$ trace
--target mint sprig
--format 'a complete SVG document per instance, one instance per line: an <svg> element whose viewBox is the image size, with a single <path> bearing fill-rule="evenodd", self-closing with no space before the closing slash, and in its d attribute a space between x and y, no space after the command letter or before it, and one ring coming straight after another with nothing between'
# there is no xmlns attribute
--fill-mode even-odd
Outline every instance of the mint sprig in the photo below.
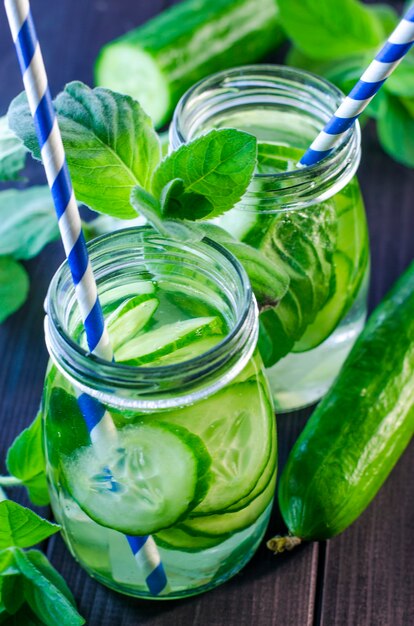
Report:
<svg viewBox="0 0 414 626"><path fill-rule="evenodd" d="M287 0L279 0L280 17L293 45L286 57L287 64L309 70L323 76L338 86L345 94L349 92L372 60L380 47L398 23L398 16L392 7L381 4L366 5L356 0L344 0L313 2L309 0L302 2ZM371 117L377 120L379 140L384 150L395 160L409 167L414 167L414 52L410 51L399 66L387 79L381 89L364 112L363 119Z"/></svg>
<svg viewBox="0 0 414 626"><path fill-rule="evenodd" d="M382 24L376 13L357 0L342 0L334 2L330 0L300 0L278 0L281 21L287 33L301 51L313 59L330 59L372 49L381 43L383 36Z"/></svg>
<svg viewBox="0 0 414 626"><path fill-rule="evenodd" d="M29 509L7 499L0 486L0 623L15 624L19 626L26 625L56 626L59 622L63 626L80 626L86 622L78 613L74 599L63 578L52 566L44 555L37 550L26 550L50 537L60 530L60 526L44 519ZM8 454L7 464L19 469L17 473L27 478L33 474L34 466L39 468L43 458L42 443L37 433L40 418L38 416L32 425L17 437ZM0 477L1 484L17 484L13 476L9 482L6 477ZM28 450L37 461L28 455Z"/></svg>
<svg viewBox="0 0 414 626"><path fill-rule="evenodd" d="M0 118L0 181L12 181L17 179L24 166L27 153L27 151L22 142L9 128L7 118L4 116Z"/></svg>
<svg viewBox="0 0 414 626"><path fill-rule="evenodd" d="M8 316L20 308L27 298L29 290L29 280L27 272L21 264L9 256L0 256L0 323L4 321Z"/></svg>
<svg viewBox="0 0 414 626"><path fill-rule="evenodd" d="M11 479L7 482L7 477L0 477L0 485L15 484L19 484L27 488L29 497L34 504L39 506L43 506L49 504L49 497L45 472L45 467L46 463L43 448L43 440L41 419L42 419L41 413L39 412L32 424L18 435L7 452L6 465L8 470L11 475Z"/></svg>

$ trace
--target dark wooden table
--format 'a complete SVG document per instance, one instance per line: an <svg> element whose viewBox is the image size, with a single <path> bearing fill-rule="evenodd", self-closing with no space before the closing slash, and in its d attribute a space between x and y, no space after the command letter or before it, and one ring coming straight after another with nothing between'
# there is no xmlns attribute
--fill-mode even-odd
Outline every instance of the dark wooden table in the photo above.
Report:
<svg viewBox="0 0 414 626"><path fill-rule="evenodd" d="M356 523L339 537L325 543L305 545L293 553L275 558L263 546L245 569L225 585L202 596L172 603L143 603L115 594L90 579L78 566L66 550L60 537L53 537L45 547L48 556L67 581L75 596L80 610L90 626L130 626L140 624L151 626L410 626L414 625L414 491L412 483L414 472L413 443L411 445L374 501ZM57 93L69 80L80 79L92 85L92 64L102 44L154 15L172 2L160 0L31 0L53 92ZM38 407L47 357L43 339L43 301L50 278L63 256L60 244L55 243L27 265L31 278L29 303L0 327L0 460L2 467L8 446L19 431L30 423ZM395 163L382 152L372 127L364 132L360 178L367 206L372 248L371 308L376 305L394 281L414 257L414 172ZM0 115L5 114L9 102L21 89L21 81L3 10L0 15ZM280 454L281 468L310 411L279 417ZM31 181L43 184L45 178L40 167L33 164L27 168ZM284 530L276 509L270 527L271 535ZM28 503L20 490L10 494L23 504Z"/></svg>

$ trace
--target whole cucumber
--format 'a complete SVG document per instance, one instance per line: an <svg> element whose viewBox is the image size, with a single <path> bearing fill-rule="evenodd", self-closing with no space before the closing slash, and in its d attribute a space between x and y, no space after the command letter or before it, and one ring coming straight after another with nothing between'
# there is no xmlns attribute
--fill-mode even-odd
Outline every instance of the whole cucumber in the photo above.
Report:
<svg viewBox="0 0 414 626"><path fill-rule="evenodd" d="M165 11L143 25L104 46L97 59L95 69L96 84L130 95L139 101L148 114L152 117L156 126L160 126L167 121L179 99L191 85L212 73L234 66L254 62L279 45L283 38L278 16L277 0L186 0Z"/></svg>
<svg viewBox="0 0 414 626"><path fill-rule="evenodd" d="M314 412L291 452L281 477L279 491L279 504L284 520L294 539L320 540L332 537L346 529L364 510L377 493L413 436L414 430L414 262L401 277L372 315L351 352L333 386ZM291 546L276 538L268 543L271 549L285 549Z"/></svg>

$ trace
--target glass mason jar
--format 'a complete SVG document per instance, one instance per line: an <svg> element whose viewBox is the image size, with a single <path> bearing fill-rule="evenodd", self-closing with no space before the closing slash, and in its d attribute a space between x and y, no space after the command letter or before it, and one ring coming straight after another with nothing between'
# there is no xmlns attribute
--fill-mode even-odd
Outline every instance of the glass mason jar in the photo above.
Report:
<svg viewBox="0 0 414 626"><path fill-rule="evenodd" d="M117 362L109 363L87 353L76 297L66 261L58 270L51 283L47 296L45 330L50 360L46 376L43 403L46 460L52 507L71 553L88 573L104 584L120 592L148 599L156 595L147 588L148 562L135 559L128 536L151 536L155 541L169 583L158 597L178 598L208 590L234 575L250 558L261 541L268 522L274 493L277 455L275 422L270 393L256 346L258 333L257 307L244 269L225 249L208 239L189 245L165 239L147 227L126 229L94 240L88 247ZM97 431L86 428L85 404L107 410Z"/></svg>
<svg viewBox="0 0 414 626"><path fill-rule="evenodd" d="M355 175L360 159L360 130L358 122L346 133L337 147L319 163L305 168L297 168L296 164L309 145L340 104L344 94L327 81L307 72L286 67L258 65L238 68L216 74L198 83L184 95L176 109L170 132L170 147L174 149L213 128L233 127L255 135L258 141L258 167L248 191L236 207L215 222L239 239L261 250L277 272L285 276L287 288L285 293L278 294L279 303L276 308L262 312L260 318L259 348L266 367L277 410L288 411L316 402L329 388L364 324L369 274L369 245L364 205Z"/></svg>

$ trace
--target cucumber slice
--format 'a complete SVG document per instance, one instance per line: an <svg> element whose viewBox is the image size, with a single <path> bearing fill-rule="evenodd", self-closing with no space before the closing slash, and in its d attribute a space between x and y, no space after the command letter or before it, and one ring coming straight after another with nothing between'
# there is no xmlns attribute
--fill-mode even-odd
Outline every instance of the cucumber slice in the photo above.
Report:
<svg viewBox="0 0 414 626"><path fill-rule="evenodd" d="M221 335L223 330L223 323L219 317L212 316L210 317L202 317L190 320L180 321L160 327L134 339L125 344L115 351L115 358L117 362L138 366L148 364L162 356L168 355L181 348L188 346L193 342L201 338L217 334Z"/></svg>
<svg viewBox="0 0 414 626"><path fill-rule="evenodd" d="M95 449L91 446L81 448L71 456L63 459L63 472L67 488L77 503L93 520L102 525L132 535L142 535L151 534L169 526L186 516L206 490L206 475L210 460L201 441L185 429L160 423L141 422L120 430L117 445L107 450L104 462L96 453Z"/></svg>
<svg viewBox="0 0 414 626"><path fill-rule="evenodd" d="M247 506L256 498L264 492L268 485L275 475L277 458L276 424L274 424L274 432L275 440L273 444L270 456L266 467L252 491L240 500L226 509L229 512L241 510Z"/></svg>
<svg viewBox="0 0 414 626"><path fill-rule="evenodd" d="M210 487L205 497L193 511L193 515L202 515L223 510L239 501L252 491L266 467L271 453L274 417L273 410L263 387L255 382L248 381L230 386L212 396L190 407L171 412L162 419L171 423L181 425L191 425L191 430L202 440L212 459L210 470Z"/></svg>
<svg viewBox="0 0 414 626"><path fill-rule="evenodd" d="M168 549L178 550L186 552L196 552L209 549L219 544L228 539L232 535L226 534L213 537L201 536L195 536L187 533L185 529L179 525L175 526L175 527L158 532L155 536L156 543L161 547Z"/></svg>
<svg viewBox="0 0 414 626"><path fill-rule="evenodd" d="M118 286L102 293L100 296L101 303L104 308L106 313L110 313L123 303L126 299L140 295L149 294L155 294L155 286L151 281L143 280L139 281L132 281L127 284Z"/></svg>
<svg viewBox="0 0 414 626"><path fill-rule="evenodd" d="M119 348L143 329L150 320L158 307L160 301L148 294L143 294L131 298L124 302L108 317L107 322L108 331L110 335L113 348L115 350Z"/></svg>
<svg viewBox="0 0 414 626"><path fill-rule="evenodd" d="M284 37L279 23L277 3L273 0L188 0L177 4L140 27L107 44L101 51L95 66L96 84L130 95L138 100L153 119L156 126L160 126L167 121L179 99L189 87L210 74L234 66L234 59L240 65L254 62L281 43Z"/></svg>
<svg viewBox="0 0 414 626"><path fill-rule="evenodd" d="M205 337L171 353L160 357L150 363L151 367L164 366L190 360L207 352L219 343L224 337L224 335L215 335L211 337Z"/></svg>
<svg viewBox="0 0 414 626"><path fill-rule="evenodd" d="M207 537L217 537L232 533L238 532L248 527L256 521L270 503L274 496L276 477L275 471L265 490L246 507L240 511L230 512L223 512L218 514L208 515L201 517L195 517L191 516L181 524L181 528L187 533L196 537L204 536Z"/></svg>
<svg viewBox="0 0 414 626"><path fill-rule="evenodd" d="M257 165L257 174L272 174L290 171L295 169L303 154L303 150L293 147L267 142L258 142Z"/></svg>
<svg viewBox="0 0 414 626"><path fill-rule="evenodd" d="M334 261L336 281L336 286L334 294L318 314L314 322L308 326L304 334L295 344L291 352L304 352L315 348L330 336L344 316L348 307L349 299L349 289L354 268L350 259L342 253L334 253Z"/></svg>

